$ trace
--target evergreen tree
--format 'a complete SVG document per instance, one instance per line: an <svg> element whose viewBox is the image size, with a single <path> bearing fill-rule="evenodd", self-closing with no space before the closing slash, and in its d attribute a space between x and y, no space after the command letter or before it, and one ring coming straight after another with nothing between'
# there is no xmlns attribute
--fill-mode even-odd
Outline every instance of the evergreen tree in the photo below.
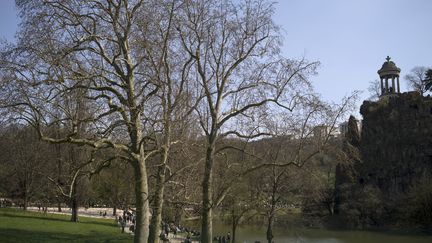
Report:
<svg viewBox="0 0 432 243"><path fill-rule="evenodd" d="M425 78L424 80L426 89L430 91L432 91L432 69L428 69L425 74Z"/></svg>

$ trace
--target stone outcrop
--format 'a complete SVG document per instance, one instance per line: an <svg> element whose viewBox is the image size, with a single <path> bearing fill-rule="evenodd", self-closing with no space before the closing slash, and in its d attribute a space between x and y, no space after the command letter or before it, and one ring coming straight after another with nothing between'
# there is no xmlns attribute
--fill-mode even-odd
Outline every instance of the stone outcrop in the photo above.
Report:
<svg viewBox="0 0 432 243"><path fill-rule="evenodd" d="M420 226L425 229L432 230L432 98L422 96L416 92L383 95L378 102L364 101L360 111L363 117L360 141L352 138L357 136L354 130L347 134L343 149L347 155L347 163L338 165L336 169L335 198L335 212L344 225L351 228L363 228Z"/></svg>
<svg viewBox="0 0 432 243"><path fill-rule="evenodd" d="M432 98L422 96L416 92L409 92L400 94L384 96L378 102L373 102L365 101L361 107L360 113L363 115L363 123L360 146L363 164L359 172L360 176L359 181L363 183L377 186L384 194L389 195L400 193L406 193L412 184L421 177L430 175L432 166Z"/></svg>
<svg viewBox="0 0 432 243"><path fill-rule="evenodd" d="M342 150L344 155L345 155L344 162L337 164L335 174L335 178L334 213L338 215L341 210L341 203L346 202L349 198L354 186L357 182L358 178L357 171L356 167L358 167L361 160L359 152L360 136L356 119L352 115L348 122L348 129L345 135L345 138L343 142L343 146Z"/></svg>

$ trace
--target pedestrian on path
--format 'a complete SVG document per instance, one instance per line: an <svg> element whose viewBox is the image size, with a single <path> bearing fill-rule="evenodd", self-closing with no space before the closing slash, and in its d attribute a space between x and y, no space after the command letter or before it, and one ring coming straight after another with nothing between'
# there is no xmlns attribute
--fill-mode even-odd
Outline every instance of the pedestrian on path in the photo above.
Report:
<svg viewBox="0 0 432 243"><path fill-rule="evenodd" d="M122 232L123 234L126 226L126 222L124 219L120 221L122 229Z"/></svg>

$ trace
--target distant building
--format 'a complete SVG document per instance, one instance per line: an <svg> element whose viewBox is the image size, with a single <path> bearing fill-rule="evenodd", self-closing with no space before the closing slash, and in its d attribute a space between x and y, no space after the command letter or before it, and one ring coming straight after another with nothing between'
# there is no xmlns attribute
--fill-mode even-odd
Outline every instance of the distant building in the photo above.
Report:
<svg viewBox="0 0 432 243"><path fill-rule="evenodd" d="M344 137L345 135L348 131L348 121L344 122L340 124L339 125L339 133L341 137ZM357 125L358 129L358 130L360 133L361 134L362 125L362 121L357 119L356 120Z"/></svg>
<svg viewBox="0 0 432 243"><path fill-rule="evenodd" d="M326 125L318 125L320 126L315 126L313 129L313 136L314 138L318 138L320 141L325 139L328 137L326 136L333 137L338 137L340 134L339 130L337 127L333 127Z"/></svg>

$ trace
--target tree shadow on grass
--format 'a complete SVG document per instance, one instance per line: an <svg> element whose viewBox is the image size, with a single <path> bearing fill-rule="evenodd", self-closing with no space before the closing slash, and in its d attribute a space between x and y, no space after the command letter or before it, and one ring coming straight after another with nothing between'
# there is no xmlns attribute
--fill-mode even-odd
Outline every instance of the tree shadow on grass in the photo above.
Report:
<svg viewBox="0 0 432 243"><path fill-rule="evenodd" d="M116 225L112 222L108 222L92 221L80 221L77 223L86 224L95 224L105 226L112 227L116 227Z"/></svg>
<svg viewBox="0 0 432 243"><path fill-rule="evenodd" d="M29 215L21 214L9 213L5 212L7 213L2 213L1 212L0 217L19 218L23 218L34 219L42 220L55 221L70 222L69 220L65 219L58 218L52 217L47 216L49 215Z"/></svg>
<svg viewBox="0 0 432 243"><path fill-rule="evenodd" d="M19 229L0 229L0 242L6 242L4 243L13 242L75 242L131 242L133 239L124 235L108 235L101 232L94 232L90 234L85 235L77 233L78 234L64 233L55 233L47 231L34 231Z"/></svg>

